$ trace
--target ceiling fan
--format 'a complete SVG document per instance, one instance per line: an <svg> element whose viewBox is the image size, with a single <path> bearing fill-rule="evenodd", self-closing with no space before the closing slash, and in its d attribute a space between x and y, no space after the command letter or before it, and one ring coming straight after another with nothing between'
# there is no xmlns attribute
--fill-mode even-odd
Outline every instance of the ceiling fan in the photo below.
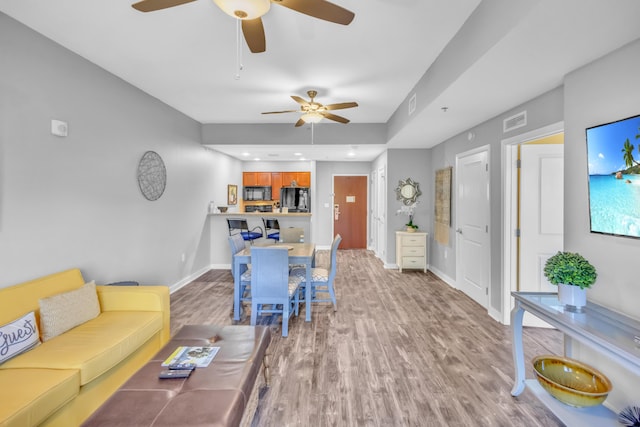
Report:
<svg viewBox="0 0 640 427"><path fill-rule="evenodd" d="M272 2L293 10L319 19L344 25L348 25L354 18L354 13L330 2L325 0L213 0L219 8L229 15L241 21L243 34L251 52L256 53L264 52L266 48L265 34L261 17L269 11ZM196 0L142 0L132 5L133 8L142 12L149 12L172 7L191 2Z"/></svg>
<svg viewBox="0 0 640 427"><path fill-rule="evenodd" d="M313 90L309 90L307 94L311 100L307 101L300 97L292 94L291 98L300 104L300 110L289 110L268 112L264 112L261 114L275 114L295 112L303 113L300 119L296 122L295 126L298 127L306 123L317 123L324 118L346 124L350 121L343 117L328 112L334 110L352 108L358 106L357 102L348 102L324 105L315 101L315 97L317 96L317 91Z"/></svg>

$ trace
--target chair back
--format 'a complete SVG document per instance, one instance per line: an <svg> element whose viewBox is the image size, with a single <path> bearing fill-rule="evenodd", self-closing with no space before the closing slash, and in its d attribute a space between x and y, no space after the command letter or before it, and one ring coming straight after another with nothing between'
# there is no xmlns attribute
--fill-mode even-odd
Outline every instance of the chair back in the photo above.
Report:
<svg viewBox="0 0 640 427"><path fill-rule="evenodd" d="M239 218L227 218L228 227L229 231L229 235L231 236L235 234L239 234L243 231L248 231L248 225L247 220Z"/></svg>
<svg viewBox="0 0 640 427"><path fill-rule="evenodd" d="M254 300L268 303L269 298L288 300L289 269L288 260L289 256L287 248L274 246L268 247L253 246L251 249L251 290Z"/></svg>
<svg viewBox="0 0 640 427"><path fill-rule="evenodd" d="M280 229L278 220L275 218L262 218L265 229L268 233L269 230L278 230Z"/></svg>
<svg viewBox="0 0 640 427"><path fill-rule="evenodd" d="M240 234L244 240L248 240L253 243L253 240L261 238L263 236L262 229L259 225L250 230L248 224L247 220L242 218L227 218L229 233L230 237L236 234Z"/></svg>
<svg viewBox="0 0 640 427"><path fill-rule="evenodd" d="M279 232L280 229L278 220L275 218L262 218L263 223L265 230L265 234L269 239L273 239L278 241L280 237Z"/></svg>
<svg viewBox="0 0 640 427"><path fill-rule="evenodd" d="M284 228L280 229L280 243L304 243L304 229L300 227L292 227L288 228Z"/></svg>
<svg viewBox="0 0 640 427"><path fill-rule="evenodd" d="M329 282L333 282L336 274L337 268L337 250L341 242L342 238L338 233L334 238L331 247L330 259L329 264Z"/></svg>

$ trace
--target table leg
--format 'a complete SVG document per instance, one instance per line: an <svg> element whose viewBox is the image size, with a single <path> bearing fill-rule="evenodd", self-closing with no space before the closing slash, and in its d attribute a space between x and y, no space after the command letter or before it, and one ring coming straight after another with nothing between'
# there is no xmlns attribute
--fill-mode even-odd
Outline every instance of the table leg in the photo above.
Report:
<svg viewBox="0 0 640 427"><path fill-rule="evenodd" d="M515 383L511 391L511 396L518 396L524 391L525 385L525 370L523 346L522 334L523 330L523 319L524 311L517 300L511 314L512 342L512 349L515 374Z"/></svg>
<svg viewBox="0 0 640 427"><path fill-rule="evenodd" d="M233 265L234 272L233 277L234 275L234 289L233 312L233 318L236 322L240 320L240 312L241 308L240 299L240 263L239 258L235 257Z"/></svg>

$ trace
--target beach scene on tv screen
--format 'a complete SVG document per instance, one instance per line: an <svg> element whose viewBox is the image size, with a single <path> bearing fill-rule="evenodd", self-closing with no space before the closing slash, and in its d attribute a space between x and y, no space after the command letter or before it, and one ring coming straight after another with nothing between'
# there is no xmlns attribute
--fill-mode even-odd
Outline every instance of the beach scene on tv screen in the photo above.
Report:
<svg viewBox="0 0 640 427"><path fill-rule="evenodd" d="M640 237L640 115L623 120L587 129L588 168L589 174L589 197L591 228L592 232L627 236Z"/></svg>

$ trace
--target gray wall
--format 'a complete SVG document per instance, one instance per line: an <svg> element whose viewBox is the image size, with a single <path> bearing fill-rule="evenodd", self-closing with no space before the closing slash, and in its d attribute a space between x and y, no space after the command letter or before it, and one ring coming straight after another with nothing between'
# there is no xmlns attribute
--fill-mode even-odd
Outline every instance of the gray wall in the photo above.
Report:
<svg viewBox="0 0 640 427"><path fill-rule="evenodd" d="M432 171L432 167L429 161L429 150L419 149L392 149L387 151L387 232L387 240L386 263L395 264L396 251L395 244L396 240L395 231L406 229L405 225L408 221L408 217L404 214L398 215L397 211L401 208L402 204L398 199L395 191L400 181L409 178L418 183L422 194L418 199L418 203L414 212L414 223L418 225L420 230L430 233L429 240L433 239L432 233L433 211L434 207L433 198L434 181Z"/></svg>
<svg viewBox="0 0 640 427"><path fill-rule="evenodd" d="M502 179L501 162L502 140L561 121L563 117L563 88L557 88L500 115L471 129L475 136L472 142L468 140L466 131L432 148L429 154L431 163L430 182L434 182L436 170L450 166L455 166L456 155L488 144L490 148L490 203L491 219L490 223L491 255L490 307L501 313L502 301L502 271L503 267L501 250L502 242L502 225L501 220L503 197L501 191ZM433 269L443 275L445 279L455 281L456 277L455 250L455 222L456 214L455 191L455 170L454 168L452 188L452 225L450 229L449 246L443 246L431 239L430 256L430 263ZM507 133L503 133L503 119L524 110L527 111L528 122L526 126ZM433 207L435 194L431 191L429 203ZM443 256L446 250L448 257Z"/></svg>
<svg viewBox="0 0 640 427"><path fill-rule="evenodd" d="M136 280L144 284L173 284L207 267L210 263L206 213L209 200L226 200L226 184L231 176L241 181L241 163L205 148L200 143L200 124L0 13L0 189L0 287L9 285L71 267L79 267L87 279L105 283L120 280ZM168 175L166 190L159 200L150 202L141 195L136 178L138 160L146 150L157 151L164 160ZM69 125L69 136L65 138L50 135L50 119L65 120Z"/></svg>
<svg viewBox="0 0 640 427"><path fill-rule="evenodd" d="M565 205L565 249L582 253L597 269L598 278L593 288L588 291L588 299L640 319L640 287L635 270L636 264L640 258L640 240L627 238L607 236L590 233L585 129L592 126L640 114L640 82L638 71L640 67L640 39L617 51L568 75L565 80ZM630 404L638 405L640 394L637 386L640 382L640 377L623 371L585 349L580 349L578 355L600 369L612 380L615 389L608 401L619 409Z"/></svg>

